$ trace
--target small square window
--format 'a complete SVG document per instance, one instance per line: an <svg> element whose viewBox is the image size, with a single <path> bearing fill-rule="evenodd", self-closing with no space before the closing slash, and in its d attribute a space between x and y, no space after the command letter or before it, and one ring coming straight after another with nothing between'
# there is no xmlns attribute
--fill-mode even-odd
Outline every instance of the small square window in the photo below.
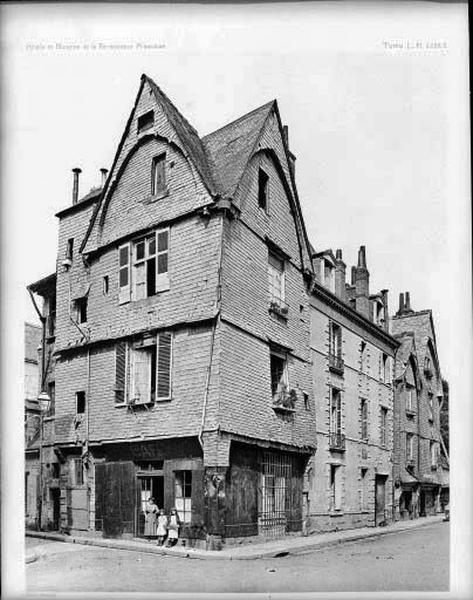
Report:
<svg viewBox="0 0 473 600"><path fill-rule="evenodd" d="M154 124L154 112L155 111L151 110L138 117L137 124L138 129L138 133L140 133L151 128Z"/></svg>
<svg viewBox="0 0 473 600"><path fill-rule="evenodd" d="M84 391L78 391L80 392L76 392L76 412L77 414L81 414L85 413L86 401L86 396Z"/></svg>

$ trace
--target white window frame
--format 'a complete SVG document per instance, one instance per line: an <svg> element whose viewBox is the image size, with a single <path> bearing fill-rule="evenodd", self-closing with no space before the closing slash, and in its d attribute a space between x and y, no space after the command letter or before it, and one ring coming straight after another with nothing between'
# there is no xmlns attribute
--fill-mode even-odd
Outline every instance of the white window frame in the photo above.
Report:
<svg viewBox="0 0 473 600"><path fill-rule="evenodd" d="M130 357L130 391L129 395L130 399L133 404L146 404L169 400L172 398L173 368L173 355L174 337L171 331L163 331L157 333L156 337L149 340L147 344L140 347L131 348ZM160 360L159 353L161 335L170 335L169 380L169 393L165 396L158 396L160 373ZM144 364L148 362L147 371L149 393L142 397L137 395L136 385L137 383L137 364ZM154 398L152 395L152 382L153 378L152 363L152 357L153 351L155 354L155 371L154 375L155 383ZM143 353L148 356L147 361L142 361ZM136 361L139 357L140 361Z"/></svg>

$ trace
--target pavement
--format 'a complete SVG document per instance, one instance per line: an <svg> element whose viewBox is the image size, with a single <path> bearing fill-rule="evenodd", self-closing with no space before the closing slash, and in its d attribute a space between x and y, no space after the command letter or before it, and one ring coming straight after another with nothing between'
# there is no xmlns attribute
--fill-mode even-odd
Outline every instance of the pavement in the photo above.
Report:
<svg viewBox="0 0 473 600"><path fill-rule="evenodd" d="M260 558L274 558L316 550L343 543L366 539L375 538L403 531L407 531L442 521L444 515L438 515L406 521L402 521L383 527L366 527L335 532L317 533L306 536L293 536L264 542L252 543L247 543L237 546L231 546L218 551L210 551L179 546L168 548L159 547L150 542L134 539L109 539L97 537L73 536L47 532L26 531L26 536L71 544L78 544L145 553L206 560L252 560ZM26 564L31 563L39 558L40 554L33 549L26 556Z"/></svg>

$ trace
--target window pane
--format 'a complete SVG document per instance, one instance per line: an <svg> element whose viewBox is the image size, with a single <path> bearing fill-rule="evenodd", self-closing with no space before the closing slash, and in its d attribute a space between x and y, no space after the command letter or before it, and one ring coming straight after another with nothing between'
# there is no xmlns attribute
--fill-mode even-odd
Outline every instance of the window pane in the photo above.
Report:
<svg viewBox="0 0 473 600"><path fill-rule="evenodd" d="M129 282L128 271L128 267L126 267L119 270L119 283L120 287L122 287L127 286Z"/></svg>
<svg viewBox="0 0 473 600"><path fill-rule="evenodd" d="M158 256L158 274L166 273L168 270L168 255L166 254L161 254L159 255Z"/></svg>
<svg viewBox="0 0 473 600"><path fill-rule="evenodd" d="M155 254L156 250L156 239L154 235L153 236L147 239L148 249L148 255L151 256Z"/></svg>
<svg viewBox="0 0 473 600"><path fill-rule="evenodd" d="M168 230L166 230L158 232L158 252L162 252L168 250Z"/></svg>
<svg viewBox="0 0 473 600"><path fill-rule="evenodd" d="M120 267L124 266L128 264L129 260L128 246L123 246L125 247L120 248L119 257L119 263Z"/></svg>
<svg viewBox="0 0 473 600"><path fill-rule="evenodd" d="M144 241L139 241L141 242L136 243L135 247L136 259L139 260L143 259L145 254L145 246Z"/></svg>

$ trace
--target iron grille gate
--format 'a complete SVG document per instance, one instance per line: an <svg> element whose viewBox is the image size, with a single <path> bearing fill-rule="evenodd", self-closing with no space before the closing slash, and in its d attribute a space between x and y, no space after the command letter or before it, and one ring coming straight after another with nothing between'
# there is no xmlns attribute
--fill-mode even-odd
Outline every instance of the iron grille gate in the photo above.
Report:
<svg viewBox="0 0 473 600"><path fill-rule="evenodd" d="M292 464L289 458L283 455L269 452L263 452L258 493L258 533L267 537L274 538L286 535L288 527L288 511L290 511L290 489L292 473Z"/></svg>

